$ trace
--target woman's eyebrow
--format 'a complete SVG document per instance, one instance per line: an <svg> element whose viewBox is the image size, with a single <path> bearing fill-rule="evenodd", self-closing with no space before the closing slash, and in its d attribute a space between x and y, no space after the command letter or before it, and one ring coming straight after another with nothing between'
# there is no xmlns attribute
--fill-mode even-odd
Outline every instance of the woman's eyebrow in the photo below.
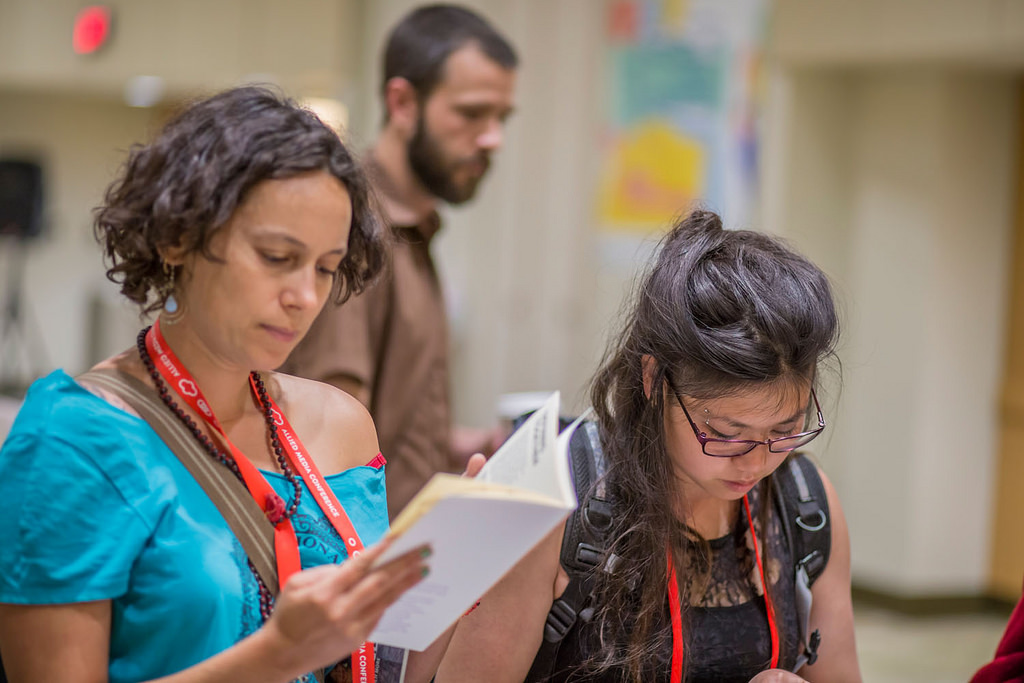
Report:
<svg viewBox="0 0 1024 683"><path fill-rule="evenodd" d="M747 429L752 428L748 424L723 416L710 416L714 418L721 420L730 426L739 429ZM788 424L796 421L803 415L805 411L801 409L788 419L777 422L776 426Z"/></svg>
<svg viewBox="0 0 1024 683"><path fill-rule="evenodd" d="M270 228L260 229L255 231L255 236L262 239L273 239L287 242L292 245L302 249L308 248L306 244L286 231Z"/></svg>
<svg viewBox="0 0 1024 683"><path fill-rule="evenodd" d="M298 248L304 250L308 249L308 246L302 241L290 234L285 232L270 229L258 232L257 236L262 239L276 239L285 241ZM340 254L344 255L347 251L347 246L340 246L324 253L329 254Z"/></svg>

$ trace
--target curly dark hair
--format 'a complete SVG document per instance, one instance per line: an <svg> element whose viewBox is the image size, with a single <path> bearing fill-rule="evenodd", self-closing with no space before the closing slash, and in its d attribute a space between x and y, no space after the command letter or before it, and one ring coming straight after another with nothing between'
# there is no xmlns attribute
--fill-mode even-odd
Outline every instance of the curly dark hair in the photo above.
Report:
<svg viewBox="0 0 1024 683"><path fill-rule="evenodd" d="M168 295L169 274L164 271L160 249L181 246L185 253L200 252L207 258L216 258L208 251L212 236L225 224L259 182L271 179L283 179L318 170L328 171L346 187L352 204L352 219L347 254L336 271L334 292L339 302L363 290L383 267L386 259L385 235L365 172L337 135L314 114L267 88L251 86L231 89L193 103L171 120L151 144L133 146L118 178L108 188L102 205L96 209L94 231L110 264L106 277L121 285L121 293L148 312L162 307Z"/></svg>
<svg viewBox="0 0 1024 683"><path fill-rule="evenodd" d="M664 425L666 379L670 379L683 394L702 399L731 395L760 386L776 387L782 395L795 387L815 383L820 362L833 358L839 331L838 317L830 285L824 272L776 238L753 231L723 229L720 217L709 211L696 211L677 223L662 241L660 252L640 282L620 336L613 341L591 387L591 396L608 458L607 486L616 507L608 552L619 557L615 572L594 571L595 632L602 648L586 664L593 669L622 668L628 681L641 681L667 624L663 620L667 566L665 548L673 549L675 566L690 566L686 554L703 551L687 541L700 536L664 512L681 496L666 448ZM653 358L652 389L648 396L644 383L644 357ZM772 501L773 477L767 477L759 483L761 501ZM771 504L761 505L761 528L766 528Z"/></svg>

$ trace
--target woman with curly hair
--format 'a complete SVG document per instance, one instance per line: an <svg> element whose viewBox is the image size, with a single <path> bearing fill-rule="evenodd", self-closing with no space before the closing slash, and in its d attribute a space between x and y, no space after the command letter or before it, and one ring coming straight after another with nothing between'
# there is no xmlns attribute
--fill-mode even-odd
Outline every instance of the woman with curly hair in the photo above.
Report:
<svg viewBox="0 0 1024 683"><path fill-rule="evenodd" d="M826 423L815 393L820 363L832 356L839 330L830 286L821 270L774 238L756 232L724 230L718 215L699 210L678 223L662 241L660 252L640 284L620 337L613 343L593 383L591 395L606 471L592 491L580 491L580 521L605 547L577 547L568 531L553 534L503 579L459 625L438 674L439 683L467 681L716 682L860 681L853 634L848 533L838 501L829 481L797 450L821 433ZM811 501L817 489L816 513L801 521L825 543L826 552L798 557L788 508ZM571 550L586 550L598 558L571 580L564 561L563 537ZM793 496L782 485L792 466L798 468L806 489ZM798 623L806 588L812 598L808 624ZM800 579L801 568L816 578Z"/></svg>
<svg viewBox="0 0 1024 683"><path fill-rule="evenodd" d="M228 90L185 109L150 145L135 147L97 214L96 230L124 296L158 317L129 350L100 363L79 381L58 370L34 384L0 453L0 496L13 512L0 531L0 650L10 683L128 681L281 683L312 680L333 664L331 677L373 680L373 647L364 643L385 608L426 574L427 547L376 567L386 543L374 544L388 526L382 463L372 421L360 402L330 387L276 372L327 302L362 290L384 264L382 237L363 172L338 137L312 114L262 88ZM256 532L273 536L269 579L193 472L126 397L99 380L114 373L197 446L200 459L256 506ZM409 661L410 680L430 680L442 643Z"/></svg>

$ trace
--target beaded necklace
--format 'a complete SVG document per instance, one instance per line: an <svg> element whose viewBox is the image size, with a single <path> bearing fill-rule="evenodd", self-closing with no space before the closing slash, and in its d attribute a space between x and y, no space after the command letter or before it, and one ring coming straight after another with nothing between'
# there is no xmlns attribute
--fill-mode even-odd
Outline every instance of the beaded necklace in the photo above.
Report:
<svg viewBox="0 0 1024 683"><path fill-rule="evenodd" d="M146 335L151 329L147 327L140 332L137 338L137 346L141 360L154 383L162 401L190 431L195 438L212 458L226 467L244 484L244 479L234 458L218 447L215 441L202 431L194 419L177 403L153 362L145 343ZM264 384L258 372L252 371L250 375L256 387L259 400L267 427L274 456L284 476L292 486L294 493L291 504L285 507L282 500L281 508L276 518L270 520L272 524L292 517L297 509L301 499L302 491L300 482L293 472L284 454L274 419L272 406ZM274 600L269 590L250 560L247 560L249 568L258 584L261 616L264 621L268 619L273 609Z"/></svg>
<svg viewBox="0 0 1024 683"><path fill-rule="evenodd" d="M358 555L365 549L359 535L334 492L330 488L293 428L266 389L259 372L249 373L250 390L258 401L268 428L271 449L285 478L291 483L294 493L291 505L287 505L248 458L232 444L195 381L167 345L157 320L152 327L139 333L138 344L140 355L163 401L186 426L211 457L226 466L243 484L263 511L273 528L275 555L279 583L283 587L290 577L302 570L298 538L291 520L301 501L302 489L293 467L297 470L330 524L341 538L350 557ZM375 655L373 643L365 642L351 654L351 662L358 665L358 680L367 683L375 682ZM222 451L199 427L172 396L172 390L222 437L229 452ZM260 613L265 622L273 611L273 598L250 560L249 567L260 588ZM284 448L281 437L289 446Z"/></svg>

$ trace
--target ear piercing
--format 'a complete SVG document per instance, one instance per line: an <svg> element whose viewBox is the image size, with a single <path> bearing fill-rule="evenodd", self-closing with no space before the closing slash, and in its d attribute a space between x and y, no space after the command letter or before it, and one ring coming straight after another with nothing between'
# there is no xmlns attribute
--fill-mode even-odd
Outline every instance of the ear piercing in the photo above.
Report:
<svg viewBox="0 0 1024 683"><path fill-rule="evenodd" d="M162 289L166 294L163 310L165 314L164 321L168 324L173 324L179 320L182 314L181 307L174 294L175 276L175 268L165 261L162 266L164 274L167 276L168 280Z"/></svg>

